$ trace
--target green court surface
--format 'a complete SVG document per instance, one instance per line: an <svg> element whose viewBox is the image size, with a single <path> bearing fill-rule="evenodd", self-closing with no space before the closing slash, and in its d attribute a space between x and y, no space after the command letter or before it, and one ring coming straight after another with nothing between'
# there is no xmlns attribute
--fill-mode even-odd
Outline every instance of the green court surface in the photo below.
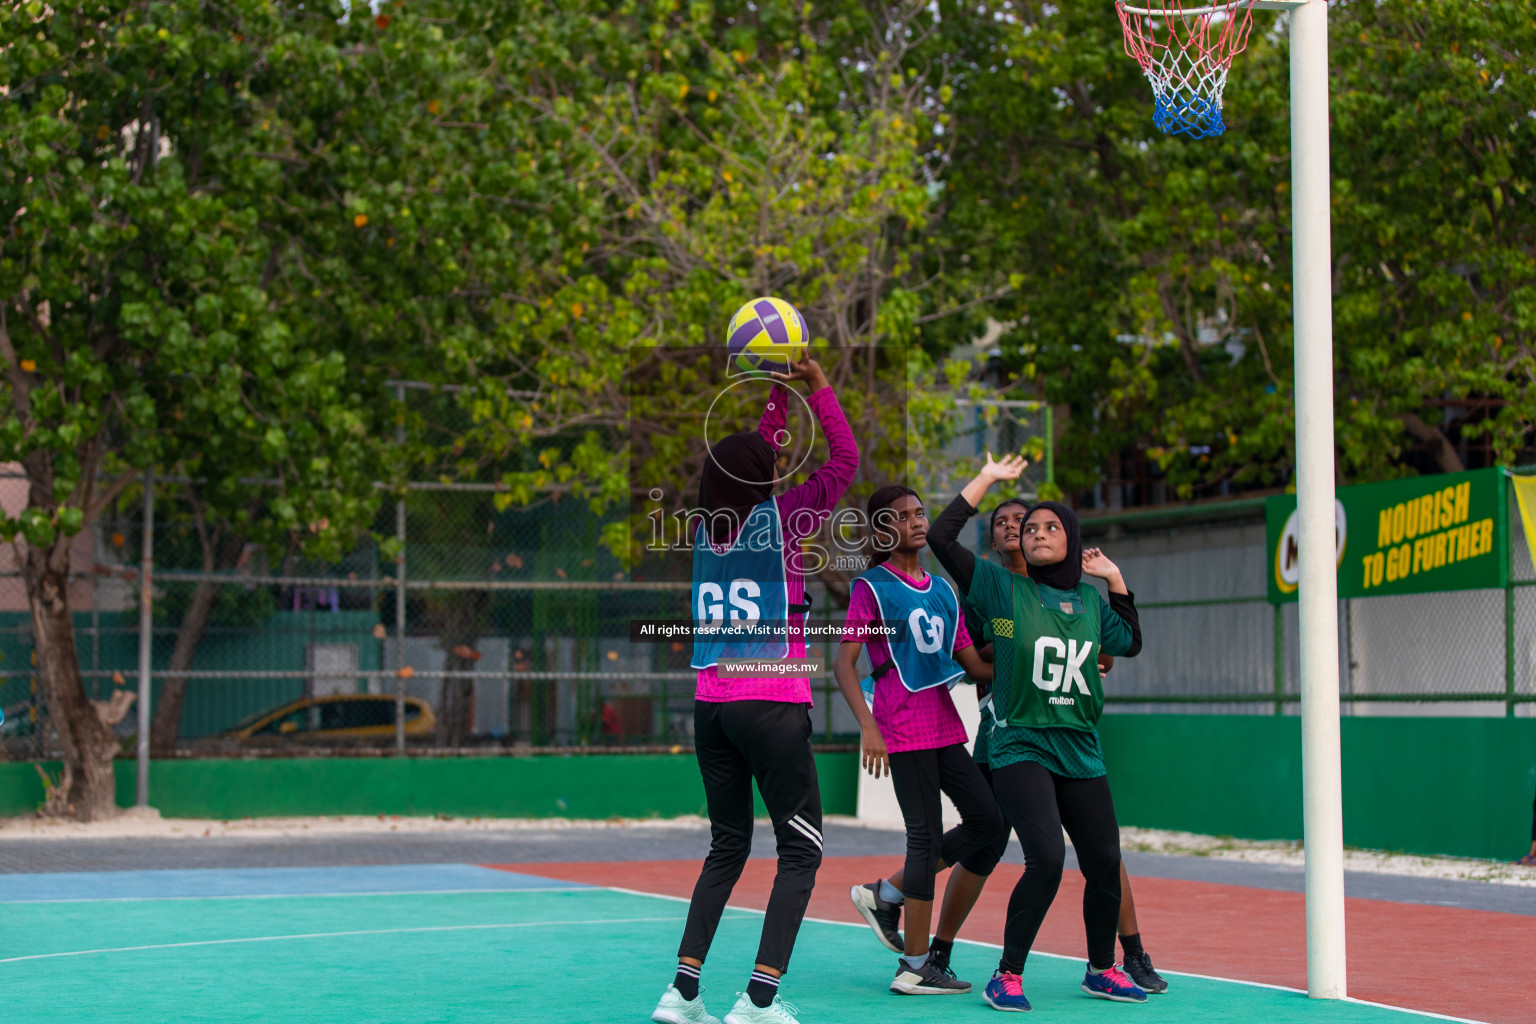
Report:
<svg viewBox="0 0 1536 1024"><path fill-rule="evenodd" d="M644 1022L667 980L686 908L677 900L598 888L549 888L364 893L45 898L0 903L0 1018L37 1024L246 1021L317 1022ZM1080 961L1033 956L1024 975L1036 1020L1173 1022L1388 1022L1428 1016L1369 1004L1311 1001L1296 992L1172 974L1173 991L1138 1007L1094 1000L1079 993ZM998 1019L976 994L952 997L899 997L885 991L895 963L862 928L808 920L783 989L805 1023ZM751 968L762 915L729 909L703 976L711 1012L723 1017ZM997 953L984 945L960 943L953 954L957 973L979 983L988 977Z"/></svg>

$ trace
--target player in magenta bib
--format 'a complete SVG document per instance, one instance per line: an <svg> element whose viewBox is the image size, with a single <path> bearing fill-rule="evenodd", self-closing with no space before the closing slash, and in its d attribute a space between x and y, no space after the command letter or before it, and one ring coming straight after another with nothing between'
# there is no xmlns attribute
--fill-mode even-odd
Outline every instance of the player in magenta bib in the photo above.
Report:
<svg viewBox="0 0 1536 1024"><path fill-rule="evenodd" d="M809 677L722 678L717 667L721 657L804 658L805 578L799 558L800 542L814 533L843 496L858 466L858 452L850 427L820 367L809 358L778 377L758 429L729 435L712 447L702 475L698 504L705 517L696 538L692 613L699 627L754 620L779 626L771 636L755 640L716 630L696 636L692 664L698 671L694 713L695 751L703 782L711 826L711 846L690 901L674 983L668 986L651 1017L659 1024L720 1024L706 1012L699 990L699 974L729 898L751 852L754 782L773 822L779 865L765 914L756 961L745 991L725 1018L727 1024L796 1024L792 1010L777 994L814 885L822 854L822 811L816 767L810 744L812 696ZM804 379L811 389L807 401L828 441L829 459L804 482L775 497L776 460L790 397L785 384Z"/></svg>
<svg viewBox="0 0 1536 1024"><path fill-rule="evenodd" d="M996 863L1006 823L986 781L966 749L967 735L948 690L965 675L990 680L992 666L979 657L964 624L957 595L946 580L923 571L918 558L926 542L928 521L919 496L909 488L895 484L876 491L867 507L876 538L876 564L853 582L846 625L834 670L840 689L859 720L863 734L863 764L877 779L888 767L907 828L907 853L903 869L889 878L850 889L850 898L885 947L903 955L889 989L900 994L962 994L972 989L950 971L948 954L963 917L952 922L953 931L928 939L936 871L955 865L949 884L979 888ZM944 832L939 794L948 795L963 818L957 828ZM867 649L872 668L867 695L855 668L861 644ZM903 906L907 917L905 937L895 927Z"/></svg>

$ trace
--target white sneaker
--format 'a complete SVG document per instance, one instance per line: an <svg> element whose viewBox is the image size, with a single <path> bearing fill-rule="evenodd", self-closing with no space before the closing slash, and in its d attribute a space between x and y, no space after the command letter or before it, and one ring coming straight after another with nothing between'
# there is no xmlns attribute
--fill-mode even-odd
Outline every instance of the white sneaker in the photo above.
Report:
<svg viewBox="0 0 1536 1024"><path fill-rule="evenodd" d="M684 999L674 984L669 984L651 1016L651 1020L660 1024L722 1024L718 1019L707 1013L702 996L702 985L700 996L692 1001Z"/></svg>
<svg viewBox="0 0 1536 1024"><path fill-rule="evenodd" d="M724 1019L724 1024L800 1024L795 1015L798 1011L794 1005L786 1002L776 995L769 1007L757 1007L745 993L741 993L732 1009Z"/></svg>

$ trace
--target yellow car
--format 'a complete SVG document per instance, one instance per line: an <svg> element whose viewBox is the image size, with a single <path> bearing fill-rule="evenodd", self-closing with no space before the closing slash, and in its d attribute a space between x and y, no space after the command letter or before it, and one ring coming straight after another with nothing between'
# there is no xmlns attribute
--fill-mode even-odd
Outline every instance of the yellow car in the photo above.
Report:
<svg viewBox="0 0 1536 1024"><path fill-rule="evenodd" d="M237 743L259 745L283 742L307 742L312 743L392 738L395 733L396 696L363 693L305 698L249 716L222 736ZM428 736L435 728L435 716L428 701L408 695L405 699L405 736L412 737Z"/></svg>

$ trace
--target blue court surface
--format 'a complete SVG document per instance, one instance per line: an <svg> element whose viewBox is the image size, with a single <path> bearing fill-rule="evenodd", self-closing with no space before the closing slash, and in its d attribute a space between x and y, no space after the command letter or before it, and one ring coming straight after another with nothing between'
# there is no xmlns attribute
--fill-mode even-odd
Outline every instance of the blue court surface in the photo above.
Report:
<svg viewBox="0 0 1536 1024"><path fill-rule="evenodd" d="M5 1019L40 1024L243 1021L322 1022L644 1022L668 979L687 906L676 898L570 883L461 863L404 866L140 871L0 876L0 977ZM1139 1006L1105 1003L1080 994L1081 961L1035 954L1025 972L1036 1020L1172 1022L1403 1022L1431 1015L1361 1003L1310 1001L1296 991L1176 974L1175 991ZM805 925L783 991L805 1023L998 1019L977 994L939 998L898 997L885 992L895 961L861 928L810 919ZM728 909L704 973L705 997L716 1016L724 1016L751 967L761 921L759 912ZM959 976L982 982L996 960L996 947L962 941L953 954Z"/></svg>

